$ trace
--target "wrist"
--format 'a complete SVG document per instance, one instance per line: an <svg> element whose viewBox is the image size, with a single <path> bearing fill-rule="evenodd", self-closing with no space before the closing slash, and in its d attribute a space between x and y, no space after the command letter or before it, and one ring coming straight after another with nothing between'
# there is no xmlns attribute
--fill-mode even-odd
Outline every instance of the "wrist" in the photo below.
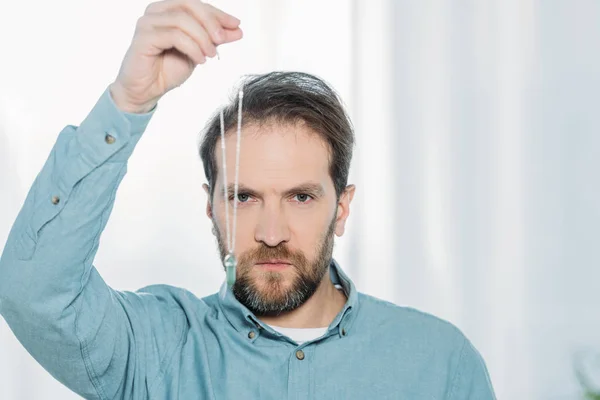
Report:
<svg viewBox="0 0 600 400"><path fill-rule="evenodd" d="M113 101L119 110L123 112L137 114L144 114L150 112L155 106L157 101L140 104L130 101L119 84L113 81L109 88L110 95Z"/></svg>

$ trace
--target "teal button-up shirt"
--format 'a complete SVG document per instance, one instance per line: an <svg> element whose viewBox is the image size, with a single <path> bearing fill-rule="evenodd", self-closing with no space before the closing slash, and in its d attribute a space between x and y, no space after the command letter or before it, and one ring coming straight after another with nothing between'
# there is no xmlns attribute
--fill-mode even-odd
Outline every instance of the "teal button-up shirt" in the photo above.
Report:
<svg viewBox="0 0 600 400"><path fill-rule="evenodd" d="M48 159L32 186L12 228L0 261L0 312L18 339L33 357L58 380L87 399L344 399L457 399L486 400L495 398L485 365L479 353L458 329L449 323L413 309L398 306L359 292L337 263L332 261L330 275L333 282L341 285L348 301L323 335L300 345L262 322L235 298L224 282L219 292L200 299L187 290L166 285L152 285L134 292L114 290L106 284L92 263L115 200L117 189L127 170L127 162L156 108L149 113L139 115L120 112L107 89L80 126L67 125L59 135Z"/></svg>

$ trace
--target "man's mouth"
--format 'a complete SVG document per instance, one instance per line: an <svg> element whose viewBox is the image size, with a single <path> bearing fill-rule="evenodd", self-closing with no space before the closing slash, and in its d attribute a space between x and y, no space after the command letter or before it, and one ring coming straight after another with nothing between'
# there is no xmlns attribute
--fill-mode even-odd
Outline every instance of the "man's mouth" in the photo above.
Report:
<svg viewBox="0 0 600 400"><path fill-rule="evenodd" d="M257 266L264 269L271 270L282 270L291 266L292 264L285 260L279 259L272 259L268 260L262 260L256 263L256 267Z"/></svg>

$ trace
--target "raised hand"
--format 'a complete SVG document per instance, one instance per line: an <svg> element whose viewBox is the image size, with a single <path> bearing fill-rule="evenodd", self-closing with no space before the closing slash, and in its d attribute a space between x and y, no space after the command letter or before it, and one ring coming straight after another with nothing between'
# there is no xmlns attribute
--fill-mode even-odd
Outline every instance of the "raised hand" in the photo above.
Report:
<svg viewBox="0 0 600 400"><path fill-rule="evenodd" d="M164 0L149 4L143 16L138 19L133 40L125 56L116 79L110 86L111 95L119 108L125 112L142 113L150 111L164 94L185 82L191 75L196 66L205 62L207 57L214 57L217 53L216 46L241 39L243 34L239 26L240 20L210 5L197 0Z"/></svg>

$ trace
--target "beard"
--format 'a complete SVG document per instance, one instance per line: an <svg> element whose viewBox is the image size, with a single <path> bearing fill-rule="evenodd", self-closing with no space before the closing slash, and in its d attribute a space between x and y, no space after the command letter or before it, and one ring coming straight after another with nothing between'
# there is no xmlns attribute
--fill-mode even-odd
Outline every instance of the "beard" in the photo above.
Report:
<svg viewBox="0 0 600 400"><path fill-rule="evenodd" d="M315 258L311 261L300 251L293 251L284 241L275 247L267 246L261 241L258 248L247 251L238 256L236 272L236 281L232 287L232 291L237 300L257 316L276 316L294 310L306 302L317 290L331 263L334 241L335 215L324 235L320 239ZM270 259L280 259L292 264L283 271L259 271L255 264L260 261ZM214 226L222 261L228 253L220 231Z"/></svg>

